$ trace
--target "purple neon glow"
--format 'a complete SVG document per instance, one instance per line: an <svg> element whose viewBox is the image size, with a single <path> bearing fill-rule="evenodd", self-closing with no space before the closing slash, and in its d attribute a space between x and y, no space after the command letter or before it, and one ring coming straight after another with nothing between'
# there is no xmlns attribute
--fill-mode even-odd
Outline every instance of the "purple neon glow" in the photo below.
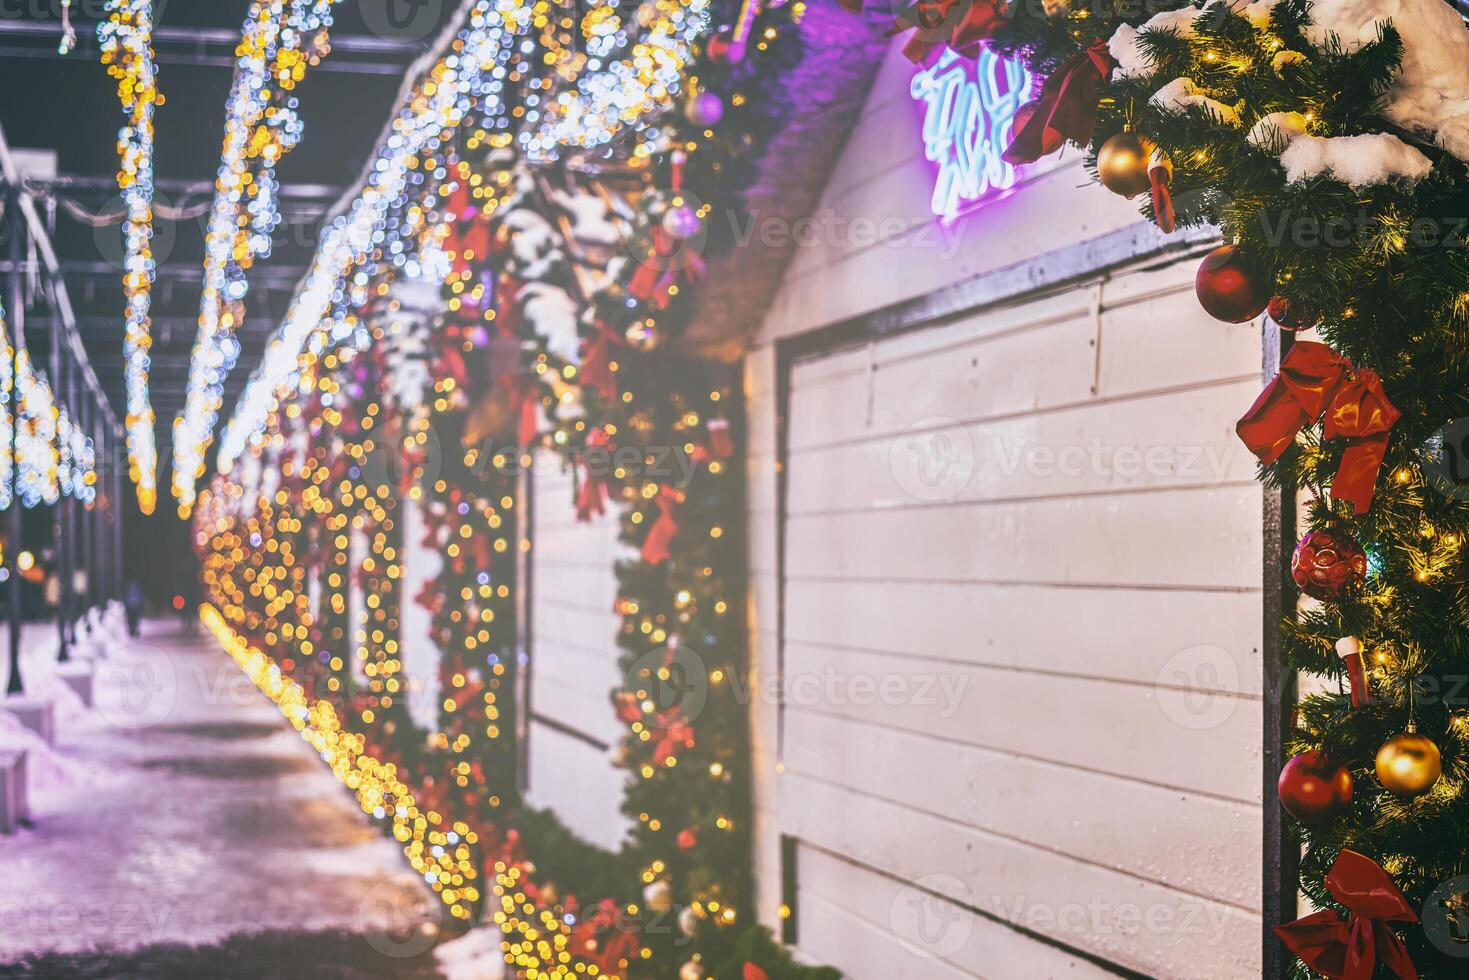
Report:
<svg viewBox="0 0 1469 980"><path fill-rule="evenodd" d="M926 157L938 167L931 204L933 212L947 220L955 219L964 205L977 202L991 192L1009 188L1015 181L1015 168L1000 157L1011 138L1011 128L1015 114L1031 97L1032 77L1020 63L998 57L985 48L973 62L946 49L936 63L913 77L910 94L925 107L923 130Z"/></svg>

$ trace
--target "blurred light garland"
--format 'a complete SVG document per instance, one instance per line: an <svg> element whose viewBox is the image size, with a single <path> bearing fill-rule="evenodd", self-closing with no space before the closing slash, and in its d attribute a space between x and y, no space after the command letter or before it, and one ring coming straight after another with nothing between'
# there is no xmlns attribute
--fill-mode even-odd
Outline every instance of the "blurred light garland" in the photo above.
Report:
<svg viewBox="0 0 1469 980"><path fill-rule="evenodd" d="M3 306L0 306L0 510L8 509L12 501L12 493L14 418L12 410L13 370L14 353L10 345Z"/></svg>
<svg viewBox="0 0 1469 980"><path fill-rule="evenodd" d="M151 292L157 268L152 254L154 178L154 112L164 101L157 87L151 44L153 0L107 0L108 19L99 23L97 29L102 61L116 80L118 97L128 118L118 135L119 167L116 179L125 204L123 289L126 302L124 344L127 410L126 425L130 477L135 486L140 510L146 515L154 511L157 495L157 455L154 432L155 418L149 395L151 332Z"/></svg>
<svg viewBox="0 0 1469 980"><path fill-rule="evenodd" d="M239 344L233 333L244 320L247 274L257 258L269 256L272 236L280 223L275 166L300 140L303 131L293 91L308 69L327 54L333 0L253 0L237 51L236 71L226 110L225 136L205 245L204 287L183 412L175 421L172 484L182 517L191 511L222 401L223 384L238 358Z"/></svg>
<svg viewBox="0 0 1469 980"><path fill-rule="evenodd" d="M446 134L453 131L478 104L497 105L509 74L529 72L528 52L504 41L526 31L535 16L544 16L544 1L529 8L514 0L481 0L472 10L468 26L457 35L452 52L433 65L395 117L388 136L372 164L367 185L346 213L331 222L283 324L268 344L262 362L242 393L235 413L222 436L216 465L226 473L250 444L259 442L280 396L297 385L302 371L332 343L341 343L359 327L354 312L366 302L373 269L363 268L379 252L397 269L418 261L404 242L423 233L429 216L409 201L422 190L414 180L419 155L432 150Z"/></svg>
<svg viewBox="0 0 1469 980"><path fill-rule="evenodd" d="M311 700L302 686L287 676L267 654L251 646L247 638L234 631L216 608L206 602L201 608L201 620L255 685L269 697L344 785L353 790L363 811L377 820L390 820L393 837L402 845L412 867L437 891L455 919L468 920L471 907L480 899L472 847L477 842L475 832L462 822L447 827L441 814L420 810L409 787L398 778L396 765L381 762L366 752L364 737L344 729L333 705L325 700Z"/></svg>
<svg viewBox="0 0 1469 980"><path fill-rule="evenodd" d="M21 349L14 357L16 368L15 388L19 393L18 425L15 439L18 464L17 487L24 507L34 507L42 503L53 504L59 499L60 491L58 480L59 458L57 435L59 413L49 385L33 371L27 350Z"/></svg>
<svg viewBox="0 0 1469 980"><path fill-rule="evenodd" d="M589 28L587 70L578 80L574 90L563 92L549 103L539 132L522 131L518 139L532 159L554 157L559 147L594 148L610 143L625 127L638 125L664 108L678 91L681 72L691 56L692 43L709 30L710 25L708 0L655 0L632 23L650 23L642 38L628 38L626 26L610 18L600 23L617 25L614 29L602 30L593 25ZM609 52L633 39L632 49L628 56L603 67L598 52Z"/></svg>

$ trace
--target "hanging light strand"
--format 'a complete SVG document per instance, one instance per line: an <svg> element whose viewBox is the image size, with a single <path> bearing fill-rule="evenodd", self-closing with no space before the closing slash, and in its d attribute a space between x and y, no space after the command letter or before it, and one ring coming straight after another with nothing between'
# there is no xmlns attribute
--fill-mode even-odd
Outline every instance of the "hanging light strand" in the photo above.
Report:
<svg viewBox="0 0 1469 980"><path fill-rule="evenodd" d="M183 517L191 511L222 401L224 383L237 359L240 347L234 334L244 317L249 271L257 259L270 255L271 239L280 222L276 168L282 158L299 143L303 131L293 91L308 69L326 55L334 0L255 0L247 17L237 51L236 71L226 109L226 129L206 238L203 291L183 410L174 423L172 488Z"/></svg>
<svg viewBox="0 0 1469 980"><path fill-rule="evenodd" d="M128 119L118 134L119 168L116 177L126 210L123 224L124 260L123 289L126 306L124 340L127 445L130 477L136 489L140 510L146 515L154 511L157 495L157 454L149 386L151 335L151 294L157 267L152 253L154 181L154 112L164 101L158 90L151 46L153 0L107 0L108 19L97 25L101 59L117 82L117 94Z"/></svg>

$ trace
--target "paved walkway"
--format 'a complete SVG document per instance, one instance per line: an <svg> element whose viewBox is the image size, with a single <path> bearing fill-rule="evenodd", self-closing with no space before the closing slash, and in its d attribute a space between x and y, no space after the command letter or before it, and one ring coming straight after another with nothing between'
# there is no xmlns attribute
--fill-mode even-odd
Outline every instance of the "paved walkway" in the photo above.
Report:
<svg viewBox="0 0 1469 980"><path fill-rule="evenodd" d="M371 825L315 754L211 639L184 633L175 621L147 622L142 640L117 645L99 667L95 709L87 709L48 674L54 634L33 641L23 672L30 690L50 688L59 705L55 751L31 744L32 826L0 840L0 975L95 976L435 976L422 941L437 908L417 878L408 873L397 845ZM12 726L0 735L20 738Z"/></svg>

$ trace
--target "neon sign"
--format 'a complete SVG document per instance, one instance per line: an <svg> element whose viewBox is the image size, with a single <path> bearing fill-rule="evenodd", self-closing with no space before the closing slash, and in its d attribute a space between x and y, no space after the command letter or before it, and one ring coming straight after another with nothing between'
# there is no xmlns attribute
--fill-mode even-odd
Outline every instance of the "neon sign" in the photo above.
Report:
<svg viewBox="0 0 1469 980"><path fill-rule="evenodd" d="M1011 128L1017 110L1030 99L1033 78L1020 63L1000 58L985 48L973 62L947 49L933 66L914 75L910 94L925 106L923 129L926 158L939 166L932 199L933 212L948 221L956 218L963 204L979 201L990 191L1007 189L1015 182L1015 168L1000 157L1011 138Z"/></svg>

